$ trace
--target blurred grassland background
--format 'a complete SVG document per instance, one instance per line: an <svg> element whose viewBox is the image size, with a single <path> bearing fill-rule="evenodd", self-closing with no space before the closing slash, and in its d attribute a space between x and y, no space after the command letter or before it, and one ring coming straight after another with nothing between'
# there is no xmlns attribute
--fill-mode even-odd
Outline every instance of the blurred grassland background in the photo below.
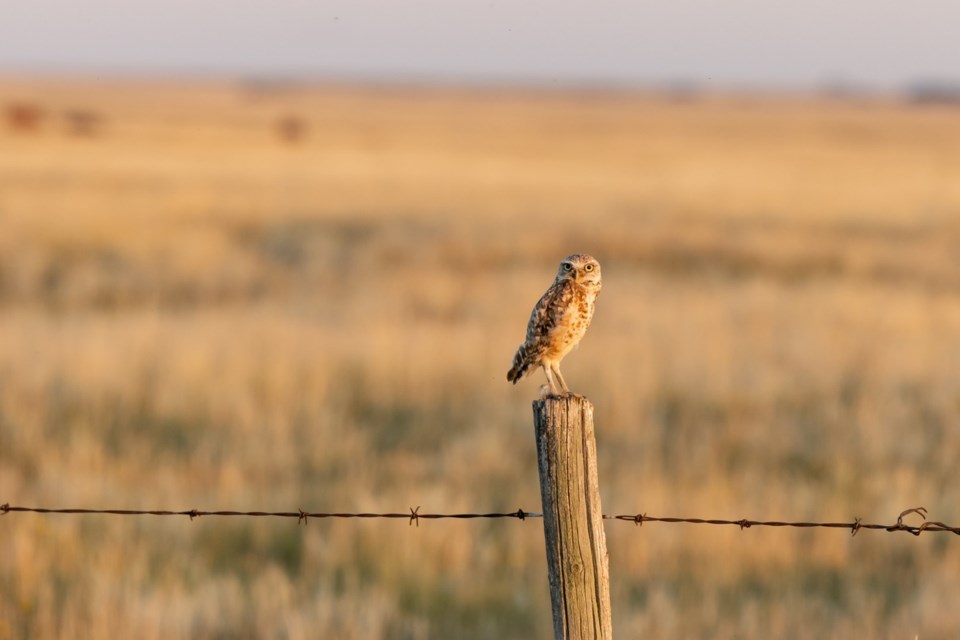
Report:
<svg viewBox="0 0 960 640"><path fill-rule="evenodd" d="M905 507L926 506L934 519L960 523L960 110L893 100L219 84L38 82L6 79L0 87L0 284L0 501L23 505L135 508L478 511L540 509L530 404L542 382L537 375L512 388L503 378L531 310L564 255L585 250L602 261L605 284L591 332L563 364L567 381L595 403L601 490L606 513L892 522ZM0 519L0 638L546 638L552 633L540 521L316 521L130 518L12 514ZM608 523L615 630L624 638L955 638L960 631L960 542L953 536L704 527Z"/></svg>

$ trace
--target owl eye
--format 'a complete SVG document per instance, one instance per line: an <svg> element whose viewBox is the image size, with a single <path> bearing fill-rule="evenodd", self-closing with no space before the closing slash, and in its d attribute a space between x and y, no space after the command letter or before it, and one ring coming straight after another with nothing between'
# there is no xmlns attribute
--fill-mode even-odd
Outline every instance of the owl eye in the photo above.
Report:
<svg viewBox="0 0 960 640"><path fill-rule="evenodd" d="M565 271L569 271L572 269L572 265L568 263L564 263L563 266L563 270Z"/></svg>
<svg viewBox="0 0 960 640"><path fill-rule="evenodd" d="M594 265L592 264L588 264L584 267L585 271L590 272L594 270Z"/></svg>

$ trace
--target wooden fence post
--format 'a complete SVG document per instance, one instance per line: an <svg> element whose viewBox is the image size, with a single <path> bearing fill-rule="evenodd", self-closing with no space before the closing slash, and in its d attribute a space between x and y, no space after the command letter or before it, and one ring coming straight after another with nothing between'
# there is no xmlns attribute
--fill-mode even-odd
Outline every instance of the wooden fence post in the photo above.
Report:
<svg viewBox="0 0 960 640"><path fill-rule="evenodd" d="M592 404L584 396L570 395L537 400L533 403L548 571L555 636L556 640L576 640L590 638L609 640L612 636L608 557L599 492Z"/></svg>

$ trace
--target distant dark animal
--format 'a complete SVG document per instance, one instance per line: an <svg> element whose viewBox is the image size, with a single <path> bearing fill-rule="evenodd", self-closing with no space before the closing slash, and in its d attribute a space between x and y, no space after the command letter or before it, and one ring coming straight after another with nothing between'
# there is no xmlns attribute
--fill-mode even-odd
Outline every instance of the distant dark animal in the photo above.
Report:
<svg viewBox="0 0 960 640"><path fill-rule="evenodd" d="M72 109L64 112L63 117L67 125L67 131L73 135L82 136L93 136L97 134L101 127L102 123L102 117L97 113L88 109Z"/></svg>
<svg viewBox="0 0 960 640"><path fill-rule="evenodd" d="M279 119L276 124L276 130L281 140L289 144L294 144L300 142L305 138L307 130L307 124L302 118L292 115L288 115Z"/></svg>
<svg viewBox="0 0 960 640"><path fill-rule="evenodd" d="M30 133L38 131L41 126L46 114L40 106L35 104L24 102L15 102L7 104L4 108L4 119L7 125L11 130L22 133Z"/></svg>

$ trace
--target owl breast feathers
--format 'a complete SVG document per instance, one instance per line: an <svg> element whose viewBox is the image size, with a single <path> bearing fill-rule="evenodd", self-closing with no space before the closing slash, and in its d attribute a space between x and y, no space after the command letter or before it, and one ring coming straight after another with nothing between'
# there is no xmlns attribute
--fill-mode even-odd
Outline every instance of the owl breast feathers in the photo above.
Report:
<svg viewBox="0 0 960 640"><path fill-rule="evenodd" d="M558 366L564 356L573 349L584 335L593 317L595 300L601 289L600 264L587 254L574 254L561 261L555 280L535 305L528 324L525 342L518 348L507 376L508 381L516 383L538 366L542 367L547 378L551 394L570 393Z"/></svg>

